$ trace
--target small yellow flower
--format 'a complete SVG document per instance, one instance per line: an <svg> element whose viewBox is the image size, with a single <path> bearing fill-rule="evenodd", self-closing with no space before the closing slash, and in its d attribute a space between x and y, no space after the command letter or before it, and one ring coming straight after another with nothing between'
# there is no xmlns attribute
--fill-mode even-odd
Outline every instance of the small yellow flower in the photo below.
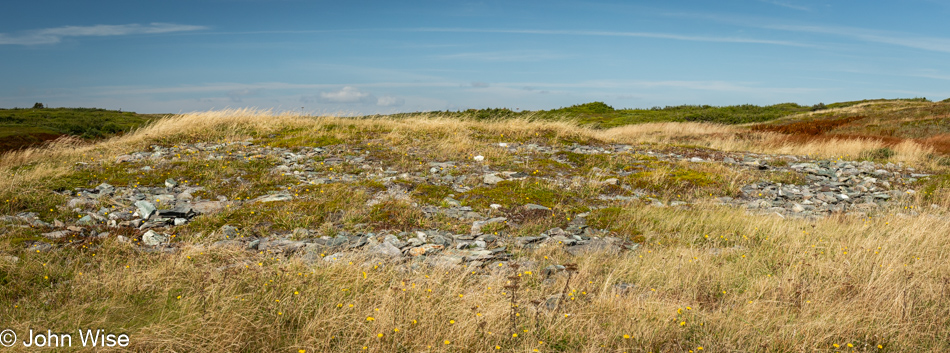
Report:
<svg viewBox="0 0 950 353"><path fill-rule="evenodd" d="M625 339L629 339L631 338L630 335L626 334L624 334L623 337Z"/></svg>
<svg viewBox="0 0 950 353"><path fill-rule="evenodd" d="M446 345L448 345L452 343L448 340L445 340L444 343Z"/></svg>
<svg viewBox="0 0 950 353"><path fill-rule="evenodd" d="M370 316L371 317L367 317L366 320L367 321L373 321L376 319L374 318Z"/></svg>

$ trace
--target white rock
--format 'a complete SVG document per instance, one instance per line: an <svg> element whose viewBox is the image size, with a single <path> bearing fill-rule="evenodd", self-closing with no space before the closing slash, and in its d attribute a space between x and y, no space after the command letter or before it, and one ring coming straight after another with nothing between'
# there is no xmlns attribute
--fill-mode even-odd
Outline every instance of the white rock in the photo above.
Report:
<svg viewBox="0 0 950 353"><path fill-rule="evenodd" d="M476 161L482 161L486 158L485 157L481 155L478 155L472 158Z"/></svg>

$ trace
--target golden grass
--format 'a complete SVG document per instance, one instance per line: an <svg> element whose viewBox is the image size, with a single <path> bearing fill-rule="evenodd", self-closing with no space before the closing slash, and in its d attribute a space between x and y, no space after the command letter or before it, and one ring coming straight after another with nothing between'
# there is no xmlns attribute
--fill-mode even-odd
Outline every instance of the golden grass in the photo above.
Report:
<svg viewBox="0 0 950 353"><path fill-rule="evenodd" d="M831 351L849 344L866 351L939 351L948 349L948 286L950 245L933 235L950 233L950 222L925 216L904 218L885 216L878 219L832 218L814 222L784 220L776 217L746 215L741 210L713 209L684 212L646 207L626 209L620 219L628 221L651 220L654 224L645 230L647 241L640 251L617 256L595 255L574 258L555 247L518 255L535 265L522 267L516 337L511 337L507 277L516 272L507 267L405 270L356 256L343 258L337 264L309 264L273 256L193 246L176 255L146 255L111 242L96 251L22 255L23 268L4 267L37 287L42 296L25 294L0 310L8 326L23 333L29 328L101 327L130 333L135 351L298 351L317 352L356 351L495 351L496 344L503 351L698 351ZM548 264L578 262L579 272L569 285L571 296L556 315L550 310L537 311L531 300L544 301L561 291L567 277L559 275L553 283L544 283L538 272ZM636 287L625 294L614 287L617 283L633 283ZM46 274L70 276L68 282L42 279Z"/></svg>

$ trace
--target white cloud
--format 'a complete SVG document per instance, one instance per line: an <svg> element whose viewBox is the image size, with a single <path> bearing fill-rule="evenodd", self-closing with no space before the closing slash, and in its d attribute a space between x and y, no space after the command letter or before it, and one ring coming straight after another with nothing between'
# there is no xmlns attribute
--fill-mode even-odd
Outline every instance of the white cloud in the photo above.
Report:
<svg viewBox="0 0 950 353"><path fill-rule="evenodd" d="M243 88L245 89L240 89L228 91L227 95L232 102L243 102L244 97L256 96L260 95L263 90L258 88L259 89L255 89Z"/></svg>
<svg viewBox="0 0 950 353"><path fill-rule="evenodd" d="M11 45L28 45L51 44L59 43L65 37L104 36L115 36L141 34L157 34L208 29L204 26L186 25L167 23L151 23L146 25L140 24L108 25L80 26L68 26L26 31L14 34L0 33L0 45L6 44Z"/></svg>
<svg viewBox="0 0 950 353"><path fill-rule="evenodd" d="M404 99L392 96L383 96L378 98L376 105L384 107L395 107L404 105L405 101Z"/></svg>
<svg viewBox="0 0 950 353"><path fill-rule="evenodd" d="M346 86L338 91L326 92L321 92L319 95L321 101L328 103L375 103L376 99L372 94L361 91L355 87L350 86Z"/></svg>

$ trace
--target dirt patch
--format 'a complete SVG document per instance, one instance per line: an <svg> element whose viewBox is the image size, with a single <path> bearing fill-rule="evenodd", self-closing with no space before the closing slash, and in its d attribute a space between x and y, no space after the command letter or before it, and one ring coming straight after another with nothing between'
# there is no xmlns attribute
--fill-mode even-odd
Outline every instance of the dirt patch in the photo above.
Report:
<svg viewBox="0 0 950 353"><path fill-rule="evenodd" d="M0 139L0 153L3 153L30 147L37 147L48 141L55 140L65 135L42 133L32 133L22 135L8 136Z"/></svg>

